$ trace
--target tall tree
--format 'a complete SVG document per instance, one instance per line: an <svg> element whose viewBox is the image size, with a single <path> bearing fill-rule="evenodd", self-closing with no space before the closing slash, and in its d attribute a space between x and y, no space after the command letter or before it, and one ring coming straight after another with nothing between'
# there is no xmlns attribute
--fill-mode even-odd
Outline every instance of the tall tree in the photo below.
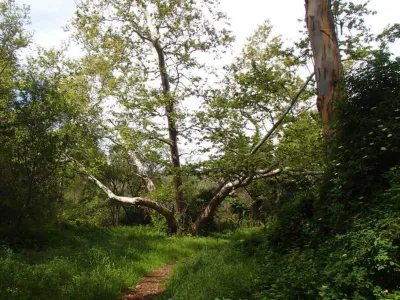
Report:
<svg viewBox="0 0 400 300"><path fill-rule="evenodd" d="M211 111L223 111L223 102L202 112L210 115L213 125L222 122L221 130L207 132L201 123L207 122L207 117L190 120L187 116L185 102L204 97L208 99L222 99L227 94L219 95L210 88L206 88L205 83L212 69L205 63L208 58L207 53L220 54L232 40L228 30L223 29L224 15L216 10L217 2L208 0L194 1L177 0L173 1L150 0L146 1L89 1L85 0L80 2L73 24L75 28L75 37L87 50L84 60L90 74L98 74L94 82L100 99L117 101L120 105L120 111L114 114L111 129L114 133L112 139L123 146L127 154L134 154L136 158L132 160L141 169L142 161L156 158L165 174L173 180L174 205L172 209L165 203L152 199L151 193L146 196L129 196L117 195L84 167L85 174L106 193L109 199L143 206L154 209L166 218L170 231L175 232L180 225L196 232L207 222L211 220L220 203L236 188L247 185L258 179L297 172L284 166L274 165L266 160L271 154L265 155L271 148L273 136L298 101L310 80L311 75L303 84L299 77L290 75L297 63L282 49L281 39L263 40L269 38L270 26L263 36L260 30L248 50L247 62L238 64L238 68L243 68L244 74L237 74L240 78L237 91L227 89L232 104L222 118L213 117ZM234 162L238 163L231 168L232 174L225 172L217 172L212 176L221 184L200 216L190 225L183 217L185 209L183 175L190 168L202 174L217 170L204 164L196 170L196 165L182 166L178 143L189 141L207 135L209 140L199 138L197 145L201 148L203 142L211 142L213 147L207 155L216 151L222 154L221 165L216 158L214 165L227 166ZM253 105L260 99L266 103L259 103L266 106L264 113L272 123L264 122L265 127L256 123L263 118L262 113L254 118L241 119L237 122L229 122L238 116L237 107L244 113L242 117L256 112ZM255 124L256 134L250 138L245 135L249 123ZM164 149L169 147L168 164ZM71 155L77 165L84 166ZM229 127L228 134L224 135L225 127ZM233 100L242 97L243 103ZM194 127L198 131L190 135ZM260 74L265 77L257 79ZM251 61L256 65L253 69Z"/></svg>
<svg viewBox="0 0 400 300"><path fill-rule="evenodd" d="M7 126L11 121L11 115L7 113L7 109L11 104L15 90L15 82L14 77L18 69L19 62L18 57L20 51L30 44L31 34L27 31L27 26L30 21L28 14L28 7L17 5L14 0L0 1L0 134L0 143L2 136L4 137Z"/></svg>
<svg viewBox="0 0 400 300"><path fill-rule="evenodd" d="M329 136L331 132L332 114L333 101L340 95L338 86L341 75L341 61L333 13L331 8L332 4L332 0L305 0L306 17L306 21L312 50L317 88L317 106L323 122L323 128L325 136Z"/></svg>
<svg viewBox="0 0 400 300"><path fill-rule="evenodd" d="M304 82L297 76L298 62L292 55L290 49L286 49L280 36L273 36L270 22L264 22L254 33L250 38L242 53L231 66L227 68L229 72L223 83L224 88L214 93L212 98L206 102L205 111L198 114L202 124L204 144L212 144L212 156L206 163L209 174L217 180L224 179L219 191L214 196L203 212L192 226L196 230L211 219L218 207L226 197L236 189L240 187L249 185L259 179L277 176L284 173L288 174L290 165L283 164L277 157L273 137L276 142L280 140L279 133L290 115L295 115L304 108L305 101L311 94L306 88L313 74Z"/></svg>
<svg viewBox="0 0 400 300"><path fill-rule="evenodd" d="M98 58L98 62L103 61L102 65L109 68L108 76L113 78L118 84L108 91L126 108L126 124L130 130L134 130L152 142L157 140L158 146L153 144L154 148L168 146L170 153L171 171L175 194L175 210L179 215L183 210L183 199L181 165L181 156L178 143L184 124L184 116L179 106L182 101L199 92L198 86L200 83L199 70L206 68L200 61L198 53L212 52L227 45L232 39L226 29L218 29L218 24L224 21L225 16L216 10L215 1L204 0L195 2L179 0L171 1L125 1L120 0L106 1L84 1L79 2L74 24L77 30L76 39L83 41L91 59ZM160 124L160 118L166 120L166 128Z"/></svg>

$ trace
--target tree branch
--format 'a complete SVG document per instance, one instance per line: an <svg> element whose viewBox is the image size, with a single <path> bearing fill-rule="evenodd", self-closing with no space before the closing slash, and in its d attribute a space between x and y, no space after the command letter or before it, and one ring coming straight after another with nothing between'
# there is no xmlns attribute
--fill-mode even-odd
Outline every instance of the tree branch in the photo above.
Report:
<svg viewBox="0 0 400 300"><path fill-rule="evenodd" d="M152 193L155 189L155 186L143 164L139 159L136 154L135 151L131 150L127 150L127 151L129 158L133 164L137 167L138 171L137 175L143 179L145 181L147 190ZM125 145L124 145L118 141L117 141L112 137L108 136L107 138L115 144L121 147L126 149ZM109 130L109 128L104 125L103 126L104 129Z"/></svg>
<svg viewBox="0 0 400 300"><path fill-rule="evenodd" d="M272 135L279 126L283 121L286 116L291 110L297 101L300 96L303 92L313 77L314 77L315 73L313 72L307 79L303 84L297 94L293 97L291 102L289 106L286 110L278 120L267 133L251 150L250 154L252 155L256 153L261 147Z"/></svg>
<svg viewBox="0 0 400 300"><path fill-rule="evenodd" d="M66 155L67 158L81 168L87 177L92 181L107 195L110 200L114 200L123 203L132 204L147 207L153 209L162 215L167 219L174 219L174 215L173 212L159 203L153 200L141 197L129 197L119 196L115 194L105 185L86 169L80 162L68 155Z"/></svg>
<svg viewBox="0 0 400 300"><path fill-rule="evenodd" d="M136 166L138 170L138 172L141 178L145 181L147 190L150 192L152 192L155 190L155 186L153 182L149 177L147 171L142 163L138 158L136 154L133 150L129 150L128 153L129 156L132 161Z"/></svg>
<svg viewBox="0 0 400 300"><path fill-rule="evenodd" d="M210 220L218 207L222 202L231 192L237 188L246 186L259 179L264 178L274 177L283 174L294 175L320 175L324 172L316 171L293 171L289 168L279 168L274 170L259 170L256 175L247 177L243 179L238 179L234 181L228 182L221 186L219 190L214 196L197 220L192 224L191 228L194 233L200 229L201 225Z"/></svg>

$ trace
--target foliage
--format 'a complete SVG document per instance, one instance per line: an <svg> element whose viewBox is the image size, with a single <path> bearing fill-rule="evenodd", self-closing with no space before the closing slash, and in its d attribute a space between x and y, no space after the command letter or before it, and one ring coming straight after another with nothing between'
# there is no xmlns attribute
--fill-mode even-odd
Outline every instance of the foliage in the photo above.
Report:
<svg viewBox="0 0 400 300"><path fill-rule="evenodd" d="M323 169L325 165L324 152L324 142L322 138L321 127L321 121L319 115L314 111L304 111L294 117L289 118L278 135L280 138L279 142L276 147L276 155L281 165L290 167L295 170L313 170L317 171Z"/></svg>
<svg viewBox="0 0 400 300"><path fill-rule="evenodd" d="M212 91L207 98L202 111L197 113L197 119L202 131L202 137L198 145L210 145L202 150L210 155L210 159L203 165L209 174L218 179L223 178L235 179L244 174L250 174L257 169L267 169L279 165L274 156L275 148L271 140L266 141L259 152L250 154L253 148L268 131L271 126L277 122L286 108L291 104L293 95L300 89L302 80L296 73L300 65L291 52L284 44L282 37L273 35L272 26L268 21L259 26L249 39L240 56L236 58L235 62L226 68L227 74L221 83L224 89ZM301 96L296 107L292 111L292 115L296 116L303 109L303 105L311 94L307 90ZM274 137L278 139L283 135L276 133Z"/></svg>
<svg viewBox="0 0 400 300"><path fill-rule="evenodd" d="M385 220L360 220L357 226L352 230L343 235L339 235L320 245L317 250L294 250L290 253L286 254L275 253L268 249L268 244L263 246L264 251L258 254L265 259L262 263L263 273L263 291L257 294L257 299L375 299L376 296L384 298L388 293L393 294L399 291L398 280L398 271L399 259L396 255L398 246L393 243L393 237L399 238L398 215L393 215ZM390 221L393 228L390 233L377 230L382 222Z"/></svg>
<svg viewBox="0 0 400 300"><path fill-rule="evenodd" d="M400 233L398 202L398 191L398 175L395 183L381 197L387 200L376 209L376 214L357 218L353 228L345 233L333 236L315 248L299 244L287 252L277 252L273 240L268 239L277 230L269 224L263 229L241 231L232 235L216 236L217 239L229 238L229 243L220 244L217 249L206 249L188 261L185 266L179 266L167 286L167 291L159 299L187 299L188 297L197 299L318 299L395 299L400 293L400 258L398 253Z"/></svg>
<svg viewBox="0 0 400 300"><path fill-rule="evenodd" d="M87 71L97 76L98 80L91 84L96 85L101 81L100 97L103 101L112 98L120 109L114 112L114 128L123 139L126 147L137 151L140 159L150 163L154 162L165 171L166 175L172 174L168 150L172 142L169 136L167 122L159 121L170 117L180 129L178 133L182 143L190 139L190 129L185 130L189 121L185 102L189 97L196 96L201 97L206 79L206 72L212 72L212 67L201 59L202 55L212 59L227 47L233 39L225 26L226 16L217 9L218 1L149 1L129 2L117 0L109 1L81 1L72 24L76 41L84 46L86 53L84 60L89 67ZM161 84L161 72L166 72L170 91L166 95ZM162 50L162 55L165 62L164 70L159 69L159 58L154 47L156 43ZM174 111L169 111L172 106Z"/></svg>
<svg viewBox="0 0 400 300"><path fill-rule="evenodd" d="M400 232L398 204L388 197L387 193L383 193L380 199L383 203L375 208L375 213L358 216L354 221L353 227L345 233L335 235L313 248L297 248L286 254L282 254L271 251L271 245L267 242L259 249L261 253L254 254L264 259L262 263L264 290L256 295L259 299L377 299L388 299L392 295L399 293L399 257L398 252Z"/></svg>
<svg viewBox="0 0 400 300"><path fill-rule="evenodd" d="M313 211L313 204L314 198L311 192L301 194L299 192L296 197L282 206L276 213L276 220L273 224L269 237L272 247L281 251L286 251L298 247L302 248L306 246L310 243L310 239L313 223L312 225Z"/></svg>
<svg viewBox="0 0 400 300"><path fill-rule="evenodd" d="M2 136L1 153L2 176L3 178L0 197L2 209L2 220L14 224L20 225L23 217L29 215L32 220L46 220L52 213L53 206L60 198L58 187L58 171L59 162L62 151L66 146L62 128L70 110L69 104L57 89L53 81L45 75L45 71L40 70L40 61L38 64L32 63L26 71L19 72L15 95L8 108L6 119L13 120L6 125Z"/></svg>
<svg viewBox="0 0 400 300"><path fill-rule="evenodd" d="M30 44L31 35L27 30L27 26L29 25L30 21L28 14L28 7L23 5L19 5L13 0L7 0L0 3L0 65L1 87L4 93L5 84L7 82L6 78L10 78L13 73L18 63L18 56L21 50Z"/></svg>
<svg viewBox="0 0 400 300"><path fill-rule="evenodd" d="M283 205L275 206L276 217L270 219L265 228L249 235L233 243L235 251L228 250L204 256L189 263L190 269L182 268L180 275L173 278L166 295L170 297L184 298L191 290L202 299L221 297L233 298L274 299L397 299L400 294L400 258L399 254L400 240L398 141L393 133L399 131L397 117L399 90L399 61L390 61L386 54L371 62L362 64L346 77L347 98L341 100L336 109L336 134L330 145L331 153L327 162L327 172L320 196L316 187L288 193L288 183L282 184L285 191ZM221 284L223 292L219 293L214 284L214 277L209 280L210 273L224 279L228 278L232 280L229 284ZM253 192L264 196L261 188L274 186L271 180L253 185ZM257 264L257 270L248 270L241 263L250 264L254 258ZM257 283L251 296L246 293L253 279ZM241 269L228 271L231 262L236 262ZM212 269L205 275L196 263L201 262L204 269ZM232 284L236 281L249 280L243 285ZM243 275L236 280L236 271ZM204 289L195 287L200 285L204 283Z"/></svg>
<svg viewBox="0 0 400 300"><path fill-rule="evenodd" d="M368 8L370 0L360 1L351 1L333 0L330 1L335 23L336 33L342 57L350 62L373 58L373 55L376 50L373 46L373 41L380 37L372 34L370 26L365 23L366 17L376 14L376 12ZM302 30L303 37L296 45L299 51L299 59L306 61L312 56L308 35L306 30ZM301 22L304 24L304 20L298 20Z"/></svg>
<svg viewBox="0 0 400 300"><path fill-rule="evenodd" d="M336 135L330 142L330 155L327 162L327 171L319 196L309 191L289 202L278 211L276 220L269 225L264 244L260 249L259 256L265 258L263 265L265 280L264 290L254 296L264 299L376 299L385 299L396 298L399 292L399 219L398 188L399 142L393 133L399 131L396 113L399 107L399 61L390 61L388 56L383 53L375 60L361 65L351 73L346 75L346 98L341 100L336 106Z"/></svg>
<svg viewBox="0 0 400 300"><path fill-rule="evenodd" d="M0 59L0 125L0 212L2 236L0 254L0 295L6 299L52 298L73 299L115 299L125 287L135 283L149 270L191 254L198 254L184 266L179 266L163 297L176 299L241 298L272 299L357 299L394 298L400 293L399 152L400 64L385 51L386 43L398 38L398 23L379 35L382 51L373 51L369 44L374 39L362 18L371 13L365 5L356 5L348 1L332 1L338 27L347 27L340 41L348 58L365 60L344 68L343 97L335 107L335 136L324 145L317 113L310 110L311 89L306 89L295 104L293 98L303 82L297 73L302 63L285 44L280 36L272 36L272 26L267 22L261 25L250 38L240 57L228 67L218 89L207 86L206 81L212 71L201 55L222 53L233 39L225 26L226 16L216 10L217 1L163 1L81 0L72 24L74 38L85 47L85 56L80 60L67 60L61 51L40 49L21 66L17 53L29 43L27 10L8 0L0 3ZM238 224L249 211L267 226L257 231L245 231L230 236L231 242L220 236L213 239L168 238L158 232L166 223L148 212L105 200L104 196L69 163L73 156L93 174L120 196L145 196L162 205L184 228L197 218L214 197L217 207L224 199L229 206L229 216L238 216ZM134 152L158 187L155 191L145 190L143 182L146 178L129 159L129 150ZM181 167L177 141L182 145L196 143L197 163L190 156ZM150 218L156 229L126 228L100 229L92 226L149 222ZM55 219L64 225L65 229L35 232L35 226ZM188 112L185 105L193 96L203 100L200 110ZM102 104L110 101L119 104L112 117L103 113ZM236 194L244 185L251 200L243 203ZM325 171L323 182L300 171ZM172 205L181 192L182 212ZM279 177L262 177L273 170L284 171ZM273 124L282 124L270 136L266 135ZM270 137L260 148L256 147L264 135Z"/></svg>
<svg viewBox="0 0 400 300"><path fill-rule="evenodd" d="M400 106L400 63L396 60L391 62L387 55L382 55L372 62L361 64L359 68L346 76L346 98L339 103L336 109L336 137L332 144L328 173L321 198L320 217L324 218L331 228L335 227L337 229L346 224L346 218L351 225L351 217L361 211L372 209L376 204L377 199L376 195L387 189L391 178L385 175L392 168L399 165L399 137L395 134L400 130L398 121Z"/></svg>

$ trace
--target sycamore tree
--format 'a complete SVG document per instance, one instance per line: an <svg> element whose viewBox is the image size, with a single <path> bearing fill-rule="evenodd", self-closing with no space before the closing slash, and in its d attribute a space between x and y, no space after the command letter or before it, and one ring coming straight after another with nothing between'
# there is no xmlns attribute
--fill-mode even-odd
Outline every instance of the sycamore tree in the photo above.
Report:
<svg viewBox="0 0 400 300"><path fill-rule="evenodd" d="M191 228L196 229L204 222L211 218L222 201L237 188L244 187L262 179L282 175L293 175L318 174L319 167L311 171L306 168L293 168L295 164L285 164L283 158L277 156L277 150L281 140L285 135L283 131L289 120L294 121L299 113L309 109L308 99L312 93L306 88L314 74L311 74L305 82L297 75L300 66L298 60L294 57L291 49L284 46L284 40L279 36L274 36L269 22L264 22L254 33L240 55L233 64L226 68L228 73L223 81L223 89L217 90L204 102L204 110L197 113L201 126L202 136L201 143L211 145L206 151L210 151L210 159L204 163L204 170L217 181L222 179L220 189L215 195Z"/></svg>
<svg viewBox="0 0 400 300"><path fill-rule="evenodd" d="M296 105L300 100L304 101L310 93L304 93L312 75L305 82L295 75L299 61L293 58L289 49L284 49L281 38L272 36L270 24L265 24L255 33L240 59L231 66L225 79L218 81L218 90L206 81L215 79L213 63L222 56L233 39L226 25L226 16L217 9L217 1L206 0L196 1L179 0L169 1L158 0L138 1L127 0L95 1L81 0L72 24L75 39L85 50L83 62L90 77L95 97L104 103L116 103L117 107L102 125L109 143L120 146L147 187L148 193L139 195L118 195L96 177L72 151L67 154L107 195L112 200L151 208L164 216L172 233L180 229L198 232L203 225L210 221L221 202L237 188L248 185L259 179L283 174L318 173L291 169L275 159L274 150L278 132L285 122L285 118L300 111L305 105ZM186 202L184 198L185 178L193 174L209 176L219 183L201 214L192 223L185 219ZM174 197L172 206L151 196L157 189L148 171L150 165L157 165L158 170L171 179ZM203 162L190 161L187 157L183 166L182 159L190 146L183 148L186 143L196 146L203 156Z"/></svg>

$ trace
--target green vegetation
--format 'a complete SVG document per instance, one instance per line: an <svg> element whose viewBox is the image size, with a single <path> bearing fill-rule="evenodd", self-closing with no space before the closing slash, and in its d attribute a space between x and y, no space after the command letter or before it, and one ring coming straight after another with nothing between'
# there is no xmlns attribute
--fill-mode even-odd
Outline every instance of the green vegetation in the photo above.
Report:
<svg viewBox="0 0 400 300"><path fill-rule="evenodd" d="M233 40L225 14L218 11L218 0L152 0L80 0L70 25L72 40L82 47L82 58L69 59L67 50L37 48L22 59L22 50L29 51L32 41L29 29L29 9L13 0L0 0L0 299L117 299L126 288L135 286L141 276L170 262L180 262L160 299L264 299L269 300L400 299L400 60L389 53L389 44L400 37L398 24L391 25L379 36L372 36L363 18L372 13L366 6L338 0L306 0L309 35L294 47L275 34L268 20L260 25L249 38L240 55L224 68L213 68L214 60L226 51ZM305 80L299 75L312 56L316 71ZM337 41L334 30L338 24L344 32ZM322 19L330 25L316 31ZM105 104L115 102L116 110L107 109ZM347 55L342 63L339 48ZM195 96L198 103L196 110L191 104Z"/></svg>
<svg viewBox="0 0 400 300"><path fill-rule="evenodd" d="M208 238L189 238L168 237L149 227L122 227L106 229L102 228L82 226L78 227L72 226L64 229L57 229L51 228L37 232L7 238L0 247L0 299L117 299L127 287L135 287L140 278L152 270L160 267L167 263L179 262L204 248L216 246L218 241Z"/></svg>
<svg viewBox="0 0 400 300"><path fill-rule="evenodd" d="M251 299L255 291L259 288L261 281L261 272L258 257L251 254L256 248L247 241L254 236L254 232L258 231L251 230L222 235L214 238L218 240L227 239L223 244L219 243L217 248L204 249L190 259L183 265L177 266L172 277L167 284L167 291L156 299L192 299L196 300L205 299Z"/></svg>
<svg viewBox="0 0 400 300"><path fill-rule="evenodd" d="M337 112L336 135L330 142L331 151L325 176L315 187L292 194L286 194L284 203L278 207L263 229L252 230L234 235L231 242L218 252L206 251L201 255L192 259L186 266L181 267L169 283L168 296L173 299L184 299L193 291L201 299L225 298L236 299L400 299L400 201L399 137L392 132L400 132L398 113L400 109L400 63L380 55L374 62L361 64L354 75L347 79L348 98L339 103L336 108ZM203 266L199 268L200 261Z"/></svg>

